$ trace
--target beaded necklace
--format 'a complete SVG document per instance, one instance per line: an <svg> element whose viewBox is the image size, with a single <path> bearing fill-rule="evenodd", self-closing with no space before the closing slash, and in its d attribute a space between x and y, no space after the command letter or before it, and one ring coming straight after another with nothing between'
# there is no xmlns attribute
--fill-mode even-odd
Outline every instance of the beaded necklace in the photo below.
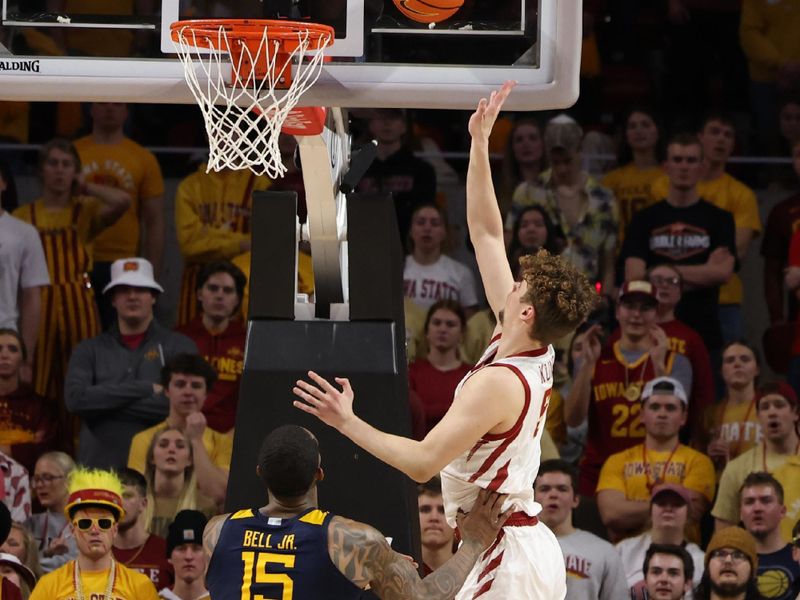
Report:
<svg viewBox="0 0 800 600"><path fill-rule="evenodd" d="M106 600L113 600L112 594L116 576L116 562L112 557L111 561L110 572L107 581L104 598ZM78 559L76 559L73 575L74 577L74 584L76 592L77 600L86 600L83 589L80 573L80 569Z"/></svg>

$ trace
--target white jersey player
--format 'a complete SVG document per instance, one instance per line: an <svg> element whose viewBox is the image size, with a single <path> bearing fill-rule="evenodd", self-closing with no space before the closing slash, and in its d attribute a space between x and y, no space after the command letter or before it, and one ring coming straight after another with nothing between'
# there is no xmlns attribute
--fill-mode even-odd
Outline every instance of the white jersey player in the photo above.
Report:
<svg viewBox="0 0 800 600"><path fill-rule="evenodd" d="M456 598L558 600L566 594L563 557L554 535L535 516L542 509L533 499L533 484L539 465L540 445L552 381L553 352L550 344L578 326L594 306L597 294L584 276L564 260L544 252L521 259L522 281L514 282L505 252L503 224L494 192L489 161L488 138L498 114L514 83L508 81L501 90L480 102L468 125L472 141L467 182L467 210L468 226L489 304L499 319L494 338L481 361L460 383L449 411L421 442L378 431L353 413L354 392L347 379L335 378L338 388L317 374L309 371L310 382L299 380L293 391L300 399L293 404L334 427L368 452L422 483L441 471L448 520L453 522L456 511L469 507L479 488L496 489L508 495L504 509L514 509L495 542L475 565Z"/></svg>

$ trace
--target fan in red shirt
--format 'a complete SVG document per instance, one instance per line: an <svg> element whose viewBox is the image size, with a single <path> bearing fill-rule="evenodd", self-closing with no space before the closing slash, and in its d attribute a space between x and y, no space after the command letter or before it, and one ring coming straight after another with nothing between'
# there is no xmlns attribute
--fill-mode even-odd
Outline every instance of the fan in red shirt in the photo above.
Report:
<svg viewBox="0 0 800 600"><path fill-rule="evenodd" d="M580 495L588 497L594 496L601 467L608 457L641 442L646 433L640 420L641 394L645 384L652 379L668 374L682 382L685 389L691 389L692 371L688 358L669 349L670 342L666 333L656 322L658 303L653 285L647 280L628 281L621 287L616 315L620 325L620 339L610 340L602 347L599 339L600 325L593 326L576 339L575 345L580 347L571 389L565 402L565 419L569 427L576 428L588 424L587 442L580 473Z"/></svg>
<svg viewBox="0 0 800 600"><path fill-rule="evenodd" d="M715 388L712 368L708 351L700 335L693 329L676 318L675 309L682 297L683 281L679 272L673 265L664 264L655 266L648 270L647 277L653 286L658 303L656 314L656 322L664 331L668 338L670 350L687 358L691 364L692 378L692 385L690 393L691 402L688 410L687 425L682 432L682 439L687 442L691 439L696 447L705 449L704 419L708 409L715 402ZM617 329L610 335L609 342L619 340L620 333Z"/></svg>
<svg viewBox="0 0 800 600"><path fill-rule="evenodd" d="M456 300L442 299L431 306L427 314L424 328L425 338L428 349L427 357L414 361L409 367L409 390L420 398L425 417L425 433L429 432L441 419L450 407L457 385L470 370L470 365L460 360L458 347L462 340L466 325L464 309Z"/></svg>
<svg viewBox="0 0 800 600"><path fill-rule="evenodd" d="M240 381L242 373L246 336L246 330L240 314L240 308L246 282L246 277L239 268L228 262L213 262L204 266L197 278L197 296L201 312L191 321L176 330L192 339L197 346L200 354L217 372L218 378L208 395L202 410L210 427L219 432L224 433L234 429Z"/></svg>
<svg viewBox="0 0 800 600"><path fill-rule="evenodd" d="M24 341L14 329L0 328L0 450L21 464L32 474L37 459L41 454L52 449L55 435L55 423L49 404L40 396L36 394L30 385L20 380L20 371L27 357Z"/></svg>
<svg viewBox="0 0 800 600"><path fill-rule="evenodd" d="M118 562L147 576L159 590L171 584L171 567L166 558L166 540L158 536L148 533L145 527L145 512L147 504L146 492L147 483L143 475L132 469L124 468L117 471L122 485L122 503L125 514L119 525L118 532L113 542L112 553Z"/></svg>

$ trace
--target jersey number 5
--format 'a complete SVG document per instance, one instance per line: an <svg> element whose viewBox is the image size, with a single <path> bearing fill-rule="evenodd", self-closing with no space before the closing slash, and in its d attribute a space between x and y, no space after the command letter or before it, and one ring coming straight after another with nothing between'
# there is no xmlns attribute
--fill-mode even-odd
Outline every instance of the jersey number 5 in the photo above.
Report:
<svg viewBox="0 0 800 600"><path fill-rule="evenodd" d="M538 435L541 425L545 422L548 409L552 393L552 388L546 391L543 397L542 405L535 429L534 434L534 438Z"/></svg>
<svg viewBox="0 0 800 600"><path fill-rule="evenodd" d="M241 600L293 600L293 580L285 573L267 573L266 568L269 563L281 565L288 569L294 568L295 562L295 556L263 552L257 554L253 552L242 552L242 558L244 565L241 593ZM280 597L275 599L269 599L260 593L252 597L250 589L253 583L260 584L277 584L282 586L282 592Z"/></svg>

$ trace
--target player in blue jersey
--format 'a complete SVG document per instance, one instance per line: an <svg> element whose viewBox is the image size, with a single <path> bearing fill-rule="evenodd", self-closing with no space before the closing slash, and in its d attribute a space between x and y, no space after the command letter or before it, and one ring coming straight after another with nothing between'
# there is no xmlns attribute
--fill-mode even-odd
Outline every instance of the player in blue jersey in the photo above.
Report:
<svg viewBox="0 0 800 600"><path fill-rule="evenodd" d="M459 519L459 529L463 542L454 556L434 572L422 580L408 558L392 550L384 536L371 526L333 515L317 508L317 482L323 479L318 442L309 431L299 426L285 425L274 430L264 439L256 472L268 487L268 504L260 509L254 508L216 517L206 526L203 546L209 558L205 584L213 600L239 600L243 598L291 598L295 600L316 600L326 598L346 600L359 598L368 586L382 599L446 600L454 598L477 559L494 541L510 513L500 511L505 496L483 491L470 512Z"/></svg>

